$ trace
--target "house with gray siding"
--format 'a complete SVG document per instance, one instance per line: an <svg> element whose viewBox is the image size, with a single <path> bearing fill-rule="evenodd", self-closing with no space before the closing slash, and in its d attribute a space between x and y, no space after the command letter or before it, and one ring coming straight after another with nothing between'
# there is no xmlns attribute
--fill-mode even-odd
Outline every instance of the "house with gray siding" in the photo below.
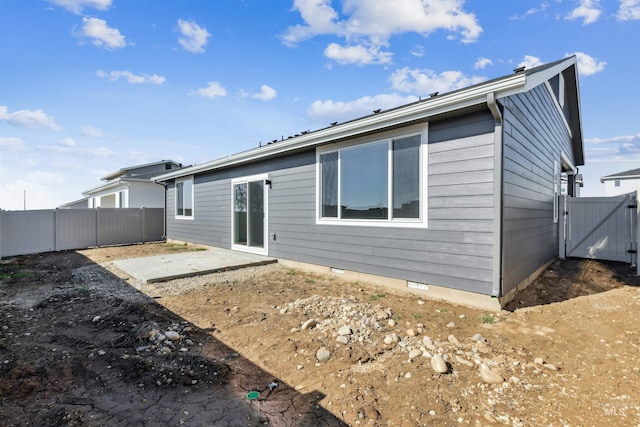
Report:
<svg viewBox="0 0 640 427"><path fill-rule="evenodd" d="M216 160L159 175L153 179L166 185L166 234L168 239L269 255L288 265L335 273L411 290L426 296L497 310L558 256L559 227L562 222L558 202L563 178L570 195L574 193L577 167L584 164L577 68L575 56L531 69L516 69L513 74L445 94L435 94L413 103L296 136Z"/></svg>
<svg viewBox="0 0 640 427"><path fill-rule="evenodd" d="M171 160L163 160L155 162L122 168L102 178L103 184L83 192L85 199L61 206L67 208L138 208L144 207L151 208L164 208L165 199L164 192L164 187L151 179L153 176L170 171L174 171L182 167L182 164ZM81 206L83 200L85 206Z"/></svg>

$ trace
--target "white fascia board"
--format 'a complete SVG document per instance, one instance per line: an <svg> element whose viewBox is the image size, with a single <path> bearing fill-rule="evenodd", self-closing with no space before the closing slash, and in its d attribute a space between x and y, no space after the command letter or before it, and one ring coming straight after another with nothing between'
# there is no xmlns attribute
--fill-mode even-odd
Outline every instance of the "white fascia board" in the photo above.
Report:
<svg viewBox="0 0 640 427"><path fill-rule="evenodd" d="M85 196L87 196L102 192L103 191L109 190L125 185L120 181L122 180L119 180L112 182L86 191L82 193Z"/></svg>
<svg viewBox="0 0 640 427"><path fill-rule="evenodd" d="M150 178L155 181L165 181L183 176L190 175L261 159L294 150L308 148L339 139L348 138L361 134L437 115L446 112L486 103L486 97L488 93L496 93L496 97L502 97L522 91L528 77L523 72L510 76L458 91L428 99L384 112L316 131L287 140L200 164Z"/></svg>
<svg viewBox="0 0 640 427"><path fill-rule="evenodd" d="M570 57L565 60L551 67L533 73L527 76L527 81L525 86L524 91L530 90L547 81L553 77L559 74L566 69L572 65L576 65L576 61L575 57Z"/></svg>

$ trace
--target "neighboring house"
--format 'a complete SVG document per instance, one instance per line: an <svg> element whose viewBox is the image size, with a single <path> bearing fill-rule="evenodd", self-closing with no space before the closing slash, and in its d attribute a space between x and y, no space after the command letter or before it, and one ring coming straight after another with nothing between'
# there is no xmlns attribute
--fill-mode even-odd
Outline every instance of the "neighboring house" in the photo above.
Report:
<svg viewBox="0 0 640 427"><path fill-rule="evenodd" d="M615 196L630 193L634 191L640 191L640 168L601 177L601 183L605 183L605 196Z"/></svg>
<svg viewBox="0 0 640 427"><path fill-rule="evenodd" d="M82 192L88 202L82 207L87 208L138 208L142 207L153 208L165 208L164 186L155 182L150 178L159 174L180 169L183 165L171 160L164 160L157 162L123 168L102 178L105 183L98 187Z"/></svg>
<svg viewBox="0 0 640 427"><path fill-rule="evenodd" d="M493 309L502 305L558 256L559 239L558 204L562 175L568 176L568 193L574 195L576 167L584 163L576 57L572 57L528 70L518 69L514 74L441 95L434 94L420 101L312 132L306 132L255 149L157 176L154 180L167 184L167 238L278 257L286 265L313 268L415 290L428 295Z"/></svg>
<svg viewBox="0 0 640 427"><path fill-rule="evenodd" d="M86 209L88 206L88 199L87 197L74 201L66 203L57 207L59 209Z"/></svg>

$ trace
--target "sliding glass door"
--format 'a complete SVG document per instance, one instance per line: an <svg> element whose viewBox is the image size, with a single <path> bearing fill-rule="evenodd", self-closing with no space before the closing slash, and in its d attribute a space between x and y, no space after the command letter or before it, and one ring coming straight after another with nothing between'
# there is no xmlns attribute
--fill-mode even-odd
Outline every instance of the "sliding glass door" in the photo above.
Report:
<svg viewBox="0 0 640 427"><path fill-rule="evenodd" d="M266 176L233 179L232 184L233 210L232 220L233 240L233 249L241 250L263 254L267 254L266 239L267 228L266 223L266 185L265 187Z"/></svg>

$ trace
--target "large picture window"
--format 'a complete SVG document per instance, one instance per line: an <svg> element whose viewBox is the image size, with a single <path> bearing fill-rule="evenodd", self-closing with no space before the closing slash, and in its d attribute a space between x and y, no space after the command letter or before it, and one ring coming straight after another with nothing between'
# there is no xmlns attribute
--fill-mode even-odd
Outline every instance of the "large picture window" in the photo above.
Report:
<svg viewBox="0 0 640 427"><path fill-rule="evenodd" d="M186 179L176 181L176 218L191 219L193 218L193 176Z"/></svg>
<svg viewBox="0 0 640 427"><path fill-rule="evenodd" d="M416 134L387 140L349 146L320 152L318 157L319 173L319 221L324 222L351 223L349 222L399 224L404 223L415 224L423 221L423 206L421 181L423 169L421 135Z"/></svg>

